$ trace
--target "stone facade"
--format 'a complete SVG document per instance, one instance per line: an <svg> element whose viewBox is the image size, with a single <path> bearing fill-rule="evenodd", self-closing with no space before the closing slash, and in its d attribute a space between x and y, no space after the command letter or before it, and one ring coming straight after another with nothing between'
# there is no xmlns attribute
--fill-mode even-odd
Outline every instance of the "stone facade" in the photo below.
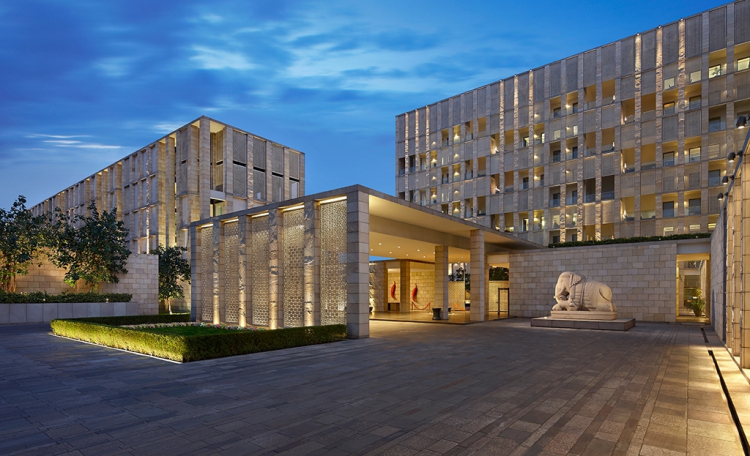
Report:
<svg viewBox="0 0 750 456"><path fill-rule="evenodd" d="M616 304L620 318L635 318L641 321L675 322L675 279L677 255L677 242L663 242L621 244L553 249L542 249L535 251L510 254L510 316L535 317L548 316L555 301L553 297L556 282L561 272L574 271L590 279L610 285L613 295L612 303Z"/></svg>
<svg viewBox="0 0 750 456"><path fill-rule="evenodd" d="M49 321L54 318L74 318L94 316L138 315L155 314L159 313L158 300L158 257L154 255L138 254L130 254L127 265L128 273L119 277L119 283L103 283L99 285L99 293L127 293L133 295L130 303L49 303L27 304L4 304L5 308L0 308L0 323L17 323ZM89 291L90 288L82 284L74 288L63 281L66 270L58 268L48 261L43 259L41 266L32 265L29 269L29 275L18 276L16 280L16 292L45 291L50 294L59 294L72 291L83 292ZM3 317L4 312L8 313L7 319Z"/></svg>
<svg viewBox="0 0 750 456"><path fill-rule="evenodd" d="M396 116L395 192L400 198L517 235L543 245L550 242L712 231L719 214L718 194L722 192L721 179L728 172L724 157L743 143L744 133L734 127L738 115L750 113L750 1L737 1L583 52Z"/></svg>

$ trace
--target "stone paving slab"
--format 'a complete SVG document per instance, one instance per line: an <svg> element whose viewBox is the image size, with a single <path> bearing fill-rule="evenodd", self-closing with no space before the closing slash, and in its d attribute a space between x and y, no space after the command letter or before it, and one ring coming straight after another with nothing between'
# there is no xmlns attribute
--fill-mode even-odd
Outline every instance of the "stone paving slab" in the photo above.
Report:
<svg viewBox="0 0 750 456"><path fill-rule="evenodd" d="M51 336L46 325L0 326L0 455L61 454L169 454L424 455L557 455L742 454L740 440L700 327L642 323L626 333L530 327L529 319L515 319L467 325L434 325L371 321L371 338L178 365ZM748 414L744 399L742 414Z"/></svg>

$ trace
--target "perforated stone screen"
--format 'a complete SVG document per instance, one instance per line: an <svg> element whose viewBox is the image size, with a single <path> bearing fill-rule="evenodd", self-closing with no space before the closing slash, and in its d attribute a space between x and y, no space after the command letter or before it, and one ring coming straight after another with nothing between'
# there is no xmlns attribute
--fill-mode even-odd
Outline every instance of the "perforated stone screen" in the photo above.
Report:
<svg viewBox="0 0 750 456"><path fill-rule="evenodd" d="M267 326L269 322L269 226L268 217L251 218L251 246L252 251L251 258L252 301L252 324L263 326Z"/></svg>
<svg viewBox="0 0 750 456"><path fill-rule="evenodd" d="M340 201L320 205L321 268L321 325L340 324L346 324L346 303L347 299L346 276L347 244L347 201Z"/></svg>
<svg viewBox="0 0 750 456"><path fill-rule="evenodd" d="M224 225L224 286L225 317L226 323L239 323L239 228L239 224L235 222Z"/></svg>
<svg viewBox="0 0 750 456"><path fill-rule="evenodd" d="M205 227L200 230L201 242L201 281L202 297L201 295L202 307L201 320L206 321L213 321L213 258L214 254L213 249L213 227Z"/></svg>
<svg viewBox="0 0 750 456"><path fill-rule="evenodd" d="M304 306L304 270L303 266L304 246L304 209L297 209L283 212L283 236L282 240L283 250L283 264L284 268L283 285L284 289L283 301L284 327L298 327L304 324L303 310Z"/></svg>

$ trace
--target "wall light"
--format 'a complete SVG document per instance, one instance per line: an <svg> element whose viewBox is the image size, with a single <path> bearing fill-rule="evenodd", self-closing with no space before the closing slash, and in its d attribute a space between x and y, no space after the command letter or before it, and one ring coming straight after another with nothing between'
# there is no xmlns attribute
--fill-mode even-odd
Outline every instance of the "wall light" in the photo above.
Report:
<svg viewBox="0 0 750 456"><path fill-rule="evenodd" d="M735 159L736 155L734 152L730 152L727 158L728 163L733 163Z"/></svg>
<svg viewBox="0 0 750 456"><path fill-rule="evenodd" d="M739 128L744 128L746 125L748 120L748 116L742 115L740 116L739 116L736 122L736 127Z"/></svg>

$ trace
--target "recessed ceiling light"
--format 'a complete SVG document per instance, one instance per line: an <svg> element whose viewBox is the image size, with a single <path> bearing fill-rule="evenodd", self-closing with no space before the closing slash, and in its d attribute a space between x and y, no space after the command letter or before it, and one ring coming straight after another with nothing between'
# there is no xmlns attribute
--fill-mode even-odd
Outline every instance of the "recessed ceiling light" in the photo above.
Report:
<svg viewBox="0 0 750 456"><path fill-rule="evenodd" d="M426 256L423 256L423 258L426 258Z"/></svg>
<svg viewBox="0 0 750 456"><path fill-rule="evenodd" d="M417 252L420 252L419 248L418 250L417 248Z"/></svg>
<svg viewBox="0 0 750 456"><path fill-rule="evenodd" d="M382 245L382 243L379 243L379 245Z"/></svg>
<svg viewBox="0 0 750 456"><path fill-rule="evenodd" d="M398 246L396 247L400 249L400 246Z"/></svg>
<svg viewBox="0 0 750 456"><path fill-rule="evenodd" d="M392 251L389 251L389 254L392 254Z"/></svg>

